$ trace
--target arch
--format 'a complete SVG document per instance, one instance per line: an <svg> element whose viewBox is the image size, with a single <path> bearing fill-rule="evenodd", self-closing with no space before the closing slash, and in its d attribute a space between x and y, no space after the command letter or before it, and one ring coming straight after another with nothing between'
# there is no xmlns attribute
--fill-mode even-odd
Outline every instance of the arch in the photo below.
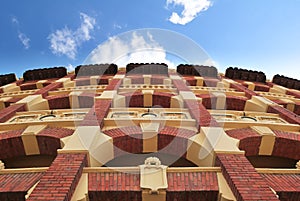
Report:
<svg viewBox="0 0 300 201"><path fill-rule="evenodd" d="M248 99L247 97L234 96L230 96L226 95L226 107L224 107L228 110L244 111L245 106ZM202 103L205 107L207 109L212 109L216 108L217 101L217 97L212 95L213 94L203 94L201 95L195 95L198 97L202 98Z"/></svg>
<svg viewBox="0 0 300 201"><path fill-rule="evenodd" d="M188 142L189 138L195 135L197 132L189 130L186 129L166 126L162 128L158 131L157 146L157 151L166 154L174 155L178 157L182 157L189 160L186 156L187 151L188 147ZM141 128L138 126L128 126L130 127L125 127L112 129L104 131L105 134L113 138L114 152L114 158L130 153L135 154L140 154L144 153L143 150L143 136Z"/></svg>
<svg viewBox="0 0 300 201"><path fill-rule="evenodd" d="M46 128L36 135L36 137L38 144L40 155L50 155L55 156L57 153L57 149L58 149L62 148L60 140L62 138L69 136L73 134L74 130L63 128ZM4 159L18 157L26 156L26 154L24 146L22 139L22 133L26 130L24 129L20 129L22 130L17 130L9 131L0 134L0 159Z"/></svg>
<svg viewBox="0 0 300 201"><path fill-rule="evenodd" d="M278 157L287 158L295 160L300 160L300 136L296 134L283 131L276 130L272 130L276 136L275 138L275 142L271 156ZM262 136L260 135L250 128L243 128L241 129L237 129L226 131L226 132L229 136L240 140L239 147L239 149L244 150L246 156L258 156L259 154L259 148L261 144Z"/></svg>
<svg viewBox="0 0 300 201"><path fill-rule="evenodd" d="M174 94L162 92L154 92L152 95L152 106L160 106L164 108L170 108L171 104L171 99ZM135 91L137 92L125 93L121 95L124 96L125 96L125 102L126 106L131 107L144 107L144 94L141 92L139 92Z"/></svg>
<svg viewBox="0 0 300 201"><path fill-rule="evenodd" d="M48 96L46 99L48 100L49 108L49 109L53 110L51 109L69 109L71 108L70 104L69 95L67 94L63 94L65 95L52 96Z"/></svg>

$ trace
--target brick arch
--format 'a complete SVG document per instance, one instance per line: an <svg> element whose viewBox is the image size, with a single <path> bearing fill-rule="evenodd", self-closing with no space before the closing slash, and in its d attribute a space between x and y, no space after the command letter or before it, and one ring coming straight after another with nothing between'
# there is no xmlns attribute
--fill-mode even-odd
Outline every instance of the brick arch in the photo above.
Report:
<svg viewBox="0 0 300 201"><path fill-rule="evenodd" d="M74 130L63 128L47 128L37 134L37 140L41 156L42 155L56 155L57 153L57 149L62 148L60 140L61 138L69 136L73 134ZM24 129L20 129L22 130L17 130L9 131L0 134L0 159L14 158L15 157L22 156L26 156L26 155L23 142L21 136L24 131Z"/></svg>
<svg viewBox="0 0 300 201"><path fill-rule="evenodd" d="M144 107L144 97L142 93L143 92L139 92L135 91L137 92L127 93L125 93L121 95L125 96L126 106L131 107Z"/></svg>
<svg viewBox="0 0 300 201"><path fill-rule="evenodd" d="M161 92L154 92L152 96L152 105L155 106L160 106L164 108L170 108L171 104L171 99L174 94ZM131 93L125 93L121 95L125 96L126 105L129 107L144 107L144 94L141 92L135 92Z"/></svg>
<svg viewBox="0 0 300 201"><path fill-rule="evenodd" d="M227 135L229 135L229 136L240 140L239 145L239 149L244 150L246 156L255 156L259 154L259 149L261 142L262 137L255 131L250 128L243 128L239 129L235 129L226 131Z"/></svg>
<svg viewBox="0 0 300 201"><path fill-rule="evenodd" d="M300 160L300 136L296 134L283 131L275 130L274 129L275 136L276 134L275 142L272 153L272 156L279 157L287 158L296 160ZM255 131L250 128L244 128L240 129L237 129L226 131L227 135L229 135L229 136L240 140L239 147L239 149L244 150L246 156L255 156L259 155L259 148L261 143L262 137Z"/></svg>
<svg viewBox="0 0 300 201"><path fill-rule="evenodd" d="M57 153L57 149L63 148L62 147L61 142L61 138L68 137L66 136L71 136L74 132L74 130L65 128L54 128L50 127L43 130L37 135L37 139L40 151L40 154L49 155L56 155Z"/></svg>
<svg viewBox="0 0 300 201"><path fill-rule="evenodd" d="M188 139L196 134L196 132L195 131L187 130L187 129L165 126L166 127L162 128L158 134L158 151L160 151L163 153L179 156L180 156L186 159L186 154L188 146Z"/></svg>
<svg viewBox="0 0 300 201"><path fill-rule="evenodd" d="M246 102L248 99L247 97L231 96L226 96L226 109L229 110L244 111L245 106ZM211 109L216 108L217 98L211 94L201 94L203 95L198 95L196 96L202 98L202 103L205 107L207 109Z"/></svg>
<svg viewBox="0 0 300 201"><path fill-rule="evenodd" d="M49 108L50 109L70 109L70 104L69 95L67 95L63 94L65 95L52 96L48 96L46 99L48 100Z"/></svg>
<svg viewBox="0 0 300 201"><path fill-rule="evenodd" d="M113 129L104 131L105 134L113 138L114 150L114 156L117 157L125 154L130 153L136 154L143 153L143 146L142 131L140 127L136 126L132 126L128 127L117 128ZM188 143L189 138L196 134L196 132L190 130L166 126L161 128L158 134L158 151L161 151L162 153L180 156L186 159L186 154Z"/></svg>
<svg viewBox="0 0 300 201"><path fill-rule="evenodd" d="M114 152L114 157L117 157L123 155L127 153L132 153L134 154L143 153L143 148L142 131L140 127L136 126L131 126L127 127L117 128L113 129L104 131L105 134L113 138Z"/></svg>
<svg viewBox="0 0 300 201"><path fill-rule="evenodd" d="M21 156L26 156L23 143L21 137L22 132L23 134L24 129L20 129L22 130L14 130L5 132L0 134L0 159L12 158L14 157Z"/></svg>
<svg viewBox="0 0 300 201"><path fill-rule="evenodd" d="M153 96L152 101L153 106L158 105L164 108L170 108L171 104L171 99L173 95L174 97L174 94L161 92L154 92Z"/></svg>
<svg viewBox="0 0 300 201"><path fill-rule="evenodd" d="M283 131L276 130L272 131L276 134L276 137L274 146L273 150L272 155L281 157L288 158L296 160L300 160L300 135Z"/></svg>

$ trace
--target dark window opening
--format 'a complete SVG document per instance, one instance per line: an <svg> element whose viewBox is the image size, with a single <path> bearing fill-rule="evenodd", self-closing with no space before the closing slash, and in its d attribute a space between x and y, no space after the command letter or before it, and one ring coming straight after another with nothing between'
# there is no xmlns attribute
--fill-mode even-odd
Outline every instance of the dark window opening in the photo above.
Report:
<svg viewBox="0 0 300 201"><path fill-rule="evenodd" d="M45 167L49 167L54 160L56 156L48 155L32 155L30 156L22 156L4 159L2 159L2 161L7 169L20 168L26 168Z"/></svg>
<svg viewBox="0 0 300 201"><path fill-rule="evenodd" d="M295 168L297 161L292 159L280 157L270 156L249 156L247 157L251 164L256 168Z"/></svg>
<svg viewBox="0 0 300 201"><path fill-rule="evenodd" d="M198 167L194 163L184 158L168 154L158 153L149 153L147 154L128 154L121 156L115 158L104 165L104 167L129 167L136 166L144 164L145 159L149 157L156 157L160 159L162 165L165 165L171 167Z"/></svg>

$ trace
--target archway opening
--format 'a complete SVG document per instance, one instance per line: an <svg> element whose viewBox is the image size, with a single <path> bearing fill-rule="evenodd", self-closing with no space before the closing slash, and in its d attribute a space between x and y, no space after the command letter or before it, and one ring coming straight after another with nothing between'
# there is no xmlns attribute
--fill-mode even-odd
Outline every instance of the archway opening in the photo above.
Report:
<svg viewBox="0 0 300 201"><path fill-rule="evenodd" d="M54 160L56 156L54 155L31 155L29 156L20 156L4 159L2 159L2 161L5 165L5 168L11 169L16 168L30 168L45 167L49 167Z"/></svg>
<svg viewBox="0 0 300 201"><path fill-rule="evenodd" d="M286 169L287 168L291 168L291 169L295 168L296 164L298 161L293 159L281 157L271 156L247 156L248 159L252 165L256 168L282 168Z"/></svg>
<svg viewBox="0 0 300 201"><path fill-rule="evenodd" d="M144 164L145 159L149 157L155 157L159 158L162 164L162 165L166 165L170 167L197 167L197 165L190 161L182 157L180 157L173 155L161 153L148 153L144 154L128 154L117 157L108 162L103 166L106 167L129 167L136 166Z"/></svg>

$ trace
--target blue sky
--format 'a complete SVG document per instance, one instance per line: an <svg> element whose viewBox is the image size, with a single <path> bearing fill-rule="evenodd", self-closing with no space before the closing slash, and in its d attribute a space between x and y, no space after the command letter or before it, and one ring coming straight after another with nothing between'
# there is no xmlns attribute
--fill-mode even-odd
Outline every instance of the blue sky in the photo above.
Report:
<svg viewBox="0 0 300 201"><path fill-rule="evenodd" d="M128 1L116 0L105 1L101 0L60 0L44 1L28 0L24 1L14 0L2 0L0 8L0 74L15 72L19 77L26 69L56 66L64 66L73 67L83 63L87 57L96 47L115 35L136 29L149 28L158 28L173 31L185 35L203 48L215 63L221 72L229 66L235 66L264 71L269 79L276 73L299 79L300 75L300 0L154 0L132 0Z"/></svg>

